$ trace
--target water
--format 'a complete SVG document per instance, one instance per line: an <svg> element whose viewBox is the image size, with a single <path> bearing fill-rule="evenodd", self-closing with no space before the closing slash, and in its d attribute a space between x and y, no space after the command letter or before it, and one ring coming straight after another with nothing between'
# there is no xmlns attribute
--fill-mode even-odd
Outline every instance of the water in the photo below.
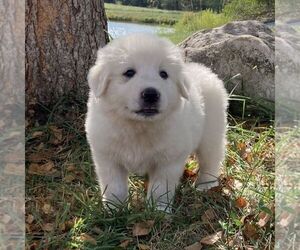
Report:
<svg viewBox="0 0 300 250"><path fill-rule="evenodd" d="M134 33L150 33L154 34L160 32L160 31L167 32L173 32L172 28L163 27L159 26L142 24L134 23L119 22L113 21L109 21L108 24L108 31L110 35L114 38L115 38L129 34Z"/></svg>

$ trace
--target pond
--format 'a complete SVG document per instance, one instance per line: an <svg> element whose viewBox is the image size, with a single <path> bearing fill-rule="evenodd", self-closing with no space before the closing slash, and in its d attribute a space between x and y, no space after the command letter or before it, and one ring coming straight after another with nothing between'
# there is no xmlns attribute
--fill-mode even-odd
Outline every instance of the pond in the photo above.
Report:
<svg viewBox="0 0 300 250"><path fill-rule="evenodd" d="M166 32L173 32L173 29L171 28L153 25L142 24L134 23L130 23L113 21L109 21L108 24L108 31L110 35L114 38L115 38L129 34L134 33L157 33L161 31Z"/></svg>

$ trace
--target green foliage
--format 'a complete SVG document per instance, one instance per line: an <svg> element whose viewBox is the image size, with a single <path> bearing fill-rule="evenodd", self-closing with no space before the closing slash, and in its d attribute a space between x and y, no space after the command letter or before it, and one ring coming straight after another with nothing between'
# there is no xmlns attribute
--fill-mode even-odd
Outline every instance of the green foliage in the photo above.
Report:
<svg viewBox="0 0 300 250"><path fill-rule="evenodd" d="M222 13L217 13L212 10L207 10L196 13L188 12L189 13L184 13L180 20L176 24L174 28L175 28L175 32L174 33L166 34L162 34L162 35L167 37L173 41L175 43L177 43L183 40L190 35L195 32L204 29L214 28L225 24L231 21L231 17L226 16Z"/></svg>
<svg viewBox="0 0 300 250"><path fill-rule="evenodd" d="M274 1L270 0L233 0L226 4L223 10L223 12L226 16L230 16L233 19L243 20L250 19L257 19L257 17L265 15L267 13L271 16L269 17L274 17Z"/></svg>

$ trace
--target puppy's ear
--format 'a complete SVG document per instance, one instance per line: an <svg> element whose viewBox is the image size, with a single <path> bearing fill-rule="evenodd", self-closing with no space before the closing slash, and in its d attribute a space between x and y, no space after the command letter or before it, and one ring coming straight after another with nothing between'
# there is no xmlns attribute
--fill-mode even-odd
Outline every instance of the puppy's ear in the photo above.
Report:
<svg viewBox="0 0 300 250"><path fill-rule="evenodd" d="M98 98L104 95L108 85L109 81L108 76L108 72L105 68L103 64L98 62L89 70L88 77L87 76L89 86L92 92L96 98Z"/></svg>
<svg viewBox="0 0 300 250"><path fill-rule="evenodd" d="M189 84L187 80L187 79L184 78L186 77L180 77L182 78L178 81L177 85L178 84L179 91L182 97L183 97L188 100L189 98Z"/></svg>

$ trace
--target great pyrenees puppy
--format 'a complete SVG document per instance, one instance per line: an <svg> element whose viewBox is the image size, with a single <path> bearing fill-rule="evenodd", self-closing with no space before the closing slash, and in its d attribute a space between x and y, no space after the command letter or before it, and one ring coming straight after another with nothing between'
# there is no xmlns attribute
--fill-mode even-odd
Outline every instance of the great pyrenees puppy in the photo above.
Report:
<svg viewBox="0 0 300 250"><path fill-rule="evenodd" d="M135 34L114 40L103 48L99 49L95 65L89 70L88 79L90 91L86 121L86 130L88 141L90 145L98 179L103 195L103 199L117 202L124 201L128 194L128 176L130 172L140 174L148 174L149 180L148 192L147 196L155 201L159 209L168 211L168 205L172 200L177 186L184 171L185 162L190 154L195 154L199 160L200 174L196 184L200 190L207 189L218 185L218 180L220 165L224 158L226 139L226 122L227 94L222 82L211 70L201 65L193 63L184 63L180 50L173 44L167 40L148 34Z"/></svg>

